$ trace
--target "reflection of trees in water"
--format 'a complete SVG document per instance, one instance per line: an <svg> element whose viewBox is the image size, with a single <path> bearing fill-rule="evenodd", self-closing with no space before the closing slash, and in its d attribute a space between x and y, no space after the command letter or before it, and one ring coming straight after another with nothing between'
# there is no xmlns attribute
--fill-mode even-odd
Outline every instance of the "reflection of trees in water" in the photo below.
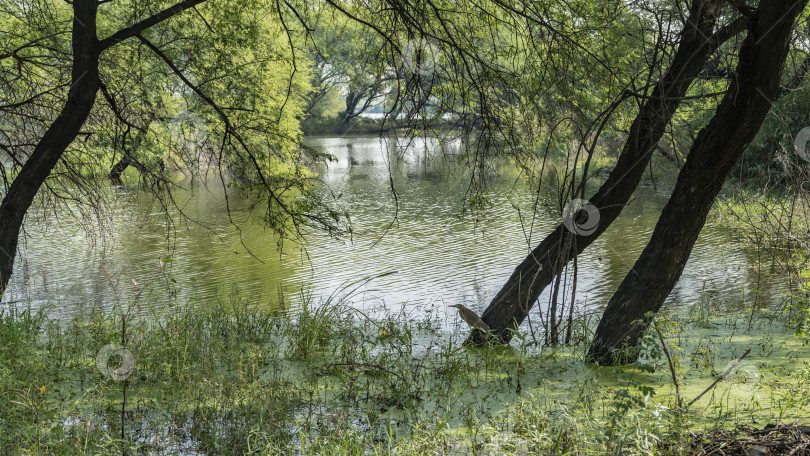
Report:
<svg viewBox="0 0 810 456"><path fill-rule="evenodd" d="M417 170L413 176L393 173L400 200L398 221L378 244L371 248L395 213L385 157L390 150L374 138L351 138L351 149L344 138L325 149L338 157L339 164L321 174L327 185L351 205L355 227L353 242L335 242L323 236L310 236L306 252L289 242L280 254L276 249L276 238L267 232L260 221L240 223L243 241L264 264L247 254L228 220L222 202L221 186L194 186L193 195L181 195L190 217L205 222L205 226L176 224L171 250L167 252L165 219L149 208L149 198L139 198L140 190L132 190L134 198L121 208L124 213L141 214L125 221L114 218L116 237L103 255L80 240L66 245L62 240L77 227L70 223L52 227L52 237L31 237L31 249L57 262L55 266L23 253L32 284L48 280L47 292L61 299L61 307L74 312L98 300L107 309L118 299L126 304L140 289L164 306L171 301L169 275L178 282L180 303L194 295L199 303L211 302L217 296L227 300L233 286L244 297L256 297L261 306L277 306L279 289L283 289L289 306L295 306L302 286L310 289L316 297L329 295L333 288L364 274L370 275L388 267L399 272L371 284L377 291L356 301L357 306L367 305L361 299L383 300L392 305L417 305L442 298L446 304L460 303L479 311L510 272L513 257L525 253L526 236L511 202L530 210L533 197L517 200L513 177L491 180L489 189L492 206L478 221L470 214L461 217L466 180L463 173L444 174L436 168L426 177L421 172L421 160L406 164L405 170ZM587 309L603 304L632 265L632 259L645 243L664 198L651 191L640 191L620 222L580 258L577 303ZM717 266L718 256L726 263L748 261L727 233L712 231L710 238L729 239L722 248L702 243L669 302L688 304L697 301L706 275L721 287L726 275L725 268ZM231 193L231 215L242 222L248 218L252 201ZM541 236L558 217L553 210L543 211L535 223L535 236ZM751 270L744 264L736 290L750 284ZM378 157L372 165L348 165L349 153L360 163ZM545 313L549 294L542 294L538 308ZM742 292L734 292L728 299L741 299ZM553 200L552 189L540 198ZM172 261L159 264L169 253ZM51 297L43 295L42 304ZM35 277L42 270L44 278Z"/></svg>

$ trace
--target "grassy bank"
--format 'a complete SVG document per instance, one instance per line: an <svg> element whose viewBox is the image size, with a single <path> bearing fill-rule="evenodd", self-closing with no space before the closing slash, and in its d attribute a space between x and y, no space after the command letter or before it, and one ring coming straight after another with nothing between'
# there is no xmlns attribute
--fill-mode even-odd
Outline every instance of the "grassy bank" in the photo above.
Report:
<svg viewBox="0 0 810 456"><path fill-rule="evenodd" d="M472 350L461 347L464 331L446 332L429 314L416 321L403 315L371 320L342 302L308 303L291 317L268 315L236 300L214 307L179 306L160 315L123 320L117 312L92 312L68 322L53 321L42 312L4 309L0 315L0 452L7 454L167 453L210 454L685 454L696 443L691 431L810 421L810 365L805 357L806 339L794 337L794 329L786 325L797 313L747 308L727 308L716 298L708 297L687 311L672 310L657 320L678 381L682 405L694 399L747 350L751 353L728 375L689 408L679 407L669 366L657 333L648 334L641 347L643 362L629 367L592 367L582 363L586 345L540 349L529 334L518 337L511 346ZM134 368L129 372L112 370L123 362L119 354L112 355L107 370L99 368L98 352L109 344L122 344L133 354ZM593 318L583 317L578 327L579 340L587 340Z"/></svg>

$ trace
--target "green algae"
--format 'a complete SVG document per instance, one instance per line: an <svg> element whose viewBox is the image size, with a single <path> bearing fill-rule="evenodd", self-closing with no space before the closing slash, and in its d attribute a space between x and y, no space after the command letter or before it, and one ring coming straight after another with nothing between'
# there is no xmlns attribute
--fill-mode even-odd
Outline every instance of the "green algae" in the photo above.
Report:
<svg viewBox="0 0 810 456"><path fill-rule="evenodd" d="M102 345L122 341L123 318L117 314L90 313L65 324L28 311L3 312L0 357L0 447L8 453L79 453L117 451L196 454L289 453L312 454L470 453L555 454L676 454L689 446L689 432L726 427L810 421L810 365L805 355L807 339L797 338L784 313L760 309L717 309L705 316L674 307L655 320L671 355L683 405L697 397L731 366L737 367L690 407L679 407L670 369L656 333L647 334L642 340L640 362L627 366L594 366L584 363L586 344L543 348L529 335L518 335L510 346L471 349L460 346L466 334L445 331L427 315L416 321L402 314L370 320L345 302L329 302L295 318L268 315L241 303L211 307L179 306L159 319L127 321L124 343L136 356L136 366L126 383L111 379L96 368L94 357ZM577 340L587 340L590 326L582 323ZM738 365L733 364L747 350L751 353Z"/></svg>

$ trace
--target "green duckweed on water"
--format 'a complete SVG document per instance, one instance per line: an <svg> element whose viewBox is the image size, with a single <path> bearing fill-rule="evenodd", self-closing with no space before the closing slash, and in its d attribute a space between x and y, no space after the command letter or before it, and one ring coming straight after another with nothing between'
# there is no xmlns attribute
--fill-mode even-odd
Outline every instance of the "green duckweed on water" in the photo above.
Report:
<svg viewBox="0 0 810 456"><path fill-rule="evenodd" d="M694 432L781 423L810 423L810 365L805 357L807 338L794 336L794 314L788 311L753 308L722 309L710 298L685 311L678 308L665 312L655 320L673 364L671 370L657 332L650 330L641 343L641 362L626 367L596 367L583 362L595 316L584 315L575 324L574 339L581 342L565 347L545 347L528 332L521 332L509 346L472 349L462 346L466 331L446 331L428 313L417 321L402 313L374 320L351 308L351 300L304 301L295 318L271 315L232 295L218 306L178 305L147 318L123 318L121 312L89 312L65 323L50 318L44 312L10 308L0 313L0 447L4 454L246 454L689 454ZM122 345L133 354L134 367L123 382L99 370L98 351L109 343ZM679 408L672 377L674 371L683 405L695 399L728 369L728 374L691 406ZM123 365L125 356L112 354L107 369ZM749 349L750 353L739 363L734 362Z"/></svg>

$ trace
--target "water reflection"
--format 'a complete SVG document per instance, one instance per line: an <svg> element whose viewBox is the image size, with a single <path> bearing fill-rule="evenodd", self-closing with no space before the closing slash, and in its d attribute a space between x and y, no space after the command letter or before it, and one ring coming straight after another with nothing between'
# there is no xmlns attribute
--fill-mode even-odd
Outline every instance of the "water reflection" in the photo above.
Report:
<svg viewBox="0 0 810 456"><path fill-rule="evenodd" d="M557 198L550 188L541 195L538 217L521 221L515 206L530 214L533 195L508 168L490 182L486 195L491 206L483 217L464 213L462 201L469 188L470 174L453 160L462 148L458 142L442 144L435 140L397 140L372 137L309 138L310 146L333 155L337 159L319 171L323 180L353 216L353 237L340 241L317 235L309 236L306 248L288 241L281 252L277 248L278 239L258 220L250 217L250 202L230 193L231 217L239 226L238 230L230 223L221 185L196 185L179 196L184 212L197 223L169 224L147 194L136 188L114 190L116 203L107 219L111 228L101 240L81 228L90 221L33 212L26 223L26 235L5 301L36 307L51 304L53 314L70 315L91 307L133 306L131 311L145 315L177 301L213 302L214 297L238 293L259 305L283 312L279 294L285 294L287 308L294 308L302 288L319 298L327 296L345 284L382 273L397 271L363 286L353 304L367 311L402 309L416 316L434 306L437 318L449 325L459 322L445 307L457 302L480 312L532 246L561 219L554 209ZM577 297L579 309L596 309L603 305L631 267L649 237L667 196L644 184L621 217L580 259ZM721 301L739 302L755 288L757 280L753 259L746 256L739 241L723 229L709 225L702 232L685 271L668 302L683 304L696 303L703 289L716 291ZM767 275L760 282L768 301L780 300L783 281L777 276ZM540 299L543 308L550 298L546 292Z"/></svg>

